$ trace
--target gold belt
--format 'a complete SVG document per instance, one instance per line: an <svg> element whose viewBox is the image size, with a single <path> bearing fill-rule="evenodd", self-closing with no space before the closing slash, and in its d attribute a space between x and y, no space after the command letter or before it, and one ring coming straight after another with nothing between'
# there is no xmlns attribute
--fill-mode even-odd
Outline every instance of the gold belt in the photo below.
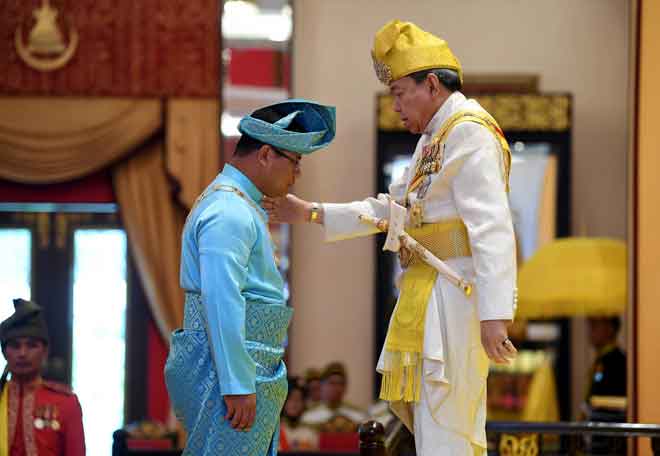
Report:
<svg viewBox="0 0 660 456"><path fill-rule="evenodd" d="M425 224L418 228L407 228L406 232L439 259L445 259L471 256L471 251L467 229L462 220L457 218L443 221L438 223L433 223ZM402 248L399 253L401 264L404 268L416 263L422 261L418 256Z"/></svg>

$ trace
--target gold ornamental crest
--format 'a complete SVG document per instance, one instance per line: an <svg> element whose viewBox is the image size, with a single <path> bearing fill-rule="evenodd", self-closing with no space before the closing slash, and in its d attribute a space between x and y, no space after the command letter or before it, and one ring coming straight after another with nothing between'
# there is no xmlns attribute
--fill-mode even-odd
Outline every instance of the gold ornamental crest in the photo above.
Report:
<svg viewBox="0 0 660 456"><path fill-rule="evenodd" d="M66 46L57 24L58 11L50 5L49 0L43 0L41 7L34 10L33 15L36 21L35 25L30 31L27 43L24 42L22 26L20 24L15 33L15 43L18 54L25 63L32 68L41 71L51 71L61 68L71 60L77 48L79 40L77 32L70 23L68 29L68 42Z"/></svg>
<svg viewBox="0 0 660 456"><path fill-rule="evenodd" d="M377 77L383 84L388 85L392 82L392 71L389 65L382 62L377 59L372 51L372 58L374 67Z"/></svg>

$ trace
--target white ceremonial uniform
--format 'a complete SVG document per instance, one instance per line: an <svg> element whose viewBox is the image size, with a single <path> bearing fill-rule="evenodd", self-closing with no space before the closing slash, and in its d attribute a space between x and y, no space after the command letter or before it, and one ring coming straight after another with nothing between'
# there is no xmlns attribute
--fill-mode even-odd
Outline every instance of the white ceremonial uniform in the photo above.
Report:
<svg viewBox="0 0 660 456"><path fill-rule="evenodd" d="M503 153L493 133L483 126L472 122L463 122L455 126L446 137L441 169L432 176L430 186L421 202L424 210L423 223L435 223L459 217L467 227L472 256L445 260L460 275L475 285L470 298L439 274L427 306L423 350L423 398L411 407L398 403L392 404L394 412L414 431L418 455L426 456L444 454L458 455L471 454L485 454L486 382L489 361L481 343L479 322L485 320L513 320L516 295L515 238L505 186ZM334 241L376 233L374 228L359 221L358 214L366 214L380 218L389 218L389 197L402 202L423 147L431 142L433 136L452 115L463 110L484 111L477 102L456 91L443 104L430 121L416 147L411 163L400 180L390 185L389 194L352 203L323 205L326 241ZM409 196L411 206L417 201L417 191L412 191ZM376 368L381 371L383 367L383 353Z"/></svg>

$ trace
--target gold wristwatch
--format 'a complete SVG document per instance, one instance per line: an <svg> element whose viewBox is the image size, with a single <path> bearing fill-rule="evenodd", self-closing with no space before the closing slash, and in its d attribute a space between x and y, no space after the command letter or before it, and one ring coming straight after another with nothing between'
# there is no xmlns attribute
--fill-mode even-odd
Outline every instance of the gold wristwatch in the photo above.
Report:
<svg viewBox="0 0 660 456"><path fill-rule="evenodd" d="M311 202L311 207L309 221L313 223L317 223L320 217L320 208L321 210L319 203L313 202L312 204Z"/></svg>

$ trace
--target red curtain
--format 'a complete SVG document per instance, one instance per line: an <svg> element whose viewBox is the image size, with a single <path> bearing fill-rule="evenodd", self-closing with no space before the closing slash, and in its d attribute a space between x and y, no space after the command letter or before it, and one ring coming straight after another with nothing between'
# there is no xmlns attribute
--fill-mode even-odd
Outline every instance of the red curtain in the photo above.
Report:
<svg viewBox="0 0 660 456"><path fill-rule="evenodd" d="M163 371L168 352L168 348L153 320L151 318L148 325L148 345L147 349L148 357L148 364L147 373L149 381L148 387L147 412L149 418L164 423L168 422L170 410L169 398L165 384Z"/></svg>
<svg viewBox="0 0 660 456"><path fill-rule="evenodd" d="M25 203L115 203L115 197L110 172L103 171L72 181L63 183L39 185L22 184L4 180L0 180L0 202Z"/></svg>

